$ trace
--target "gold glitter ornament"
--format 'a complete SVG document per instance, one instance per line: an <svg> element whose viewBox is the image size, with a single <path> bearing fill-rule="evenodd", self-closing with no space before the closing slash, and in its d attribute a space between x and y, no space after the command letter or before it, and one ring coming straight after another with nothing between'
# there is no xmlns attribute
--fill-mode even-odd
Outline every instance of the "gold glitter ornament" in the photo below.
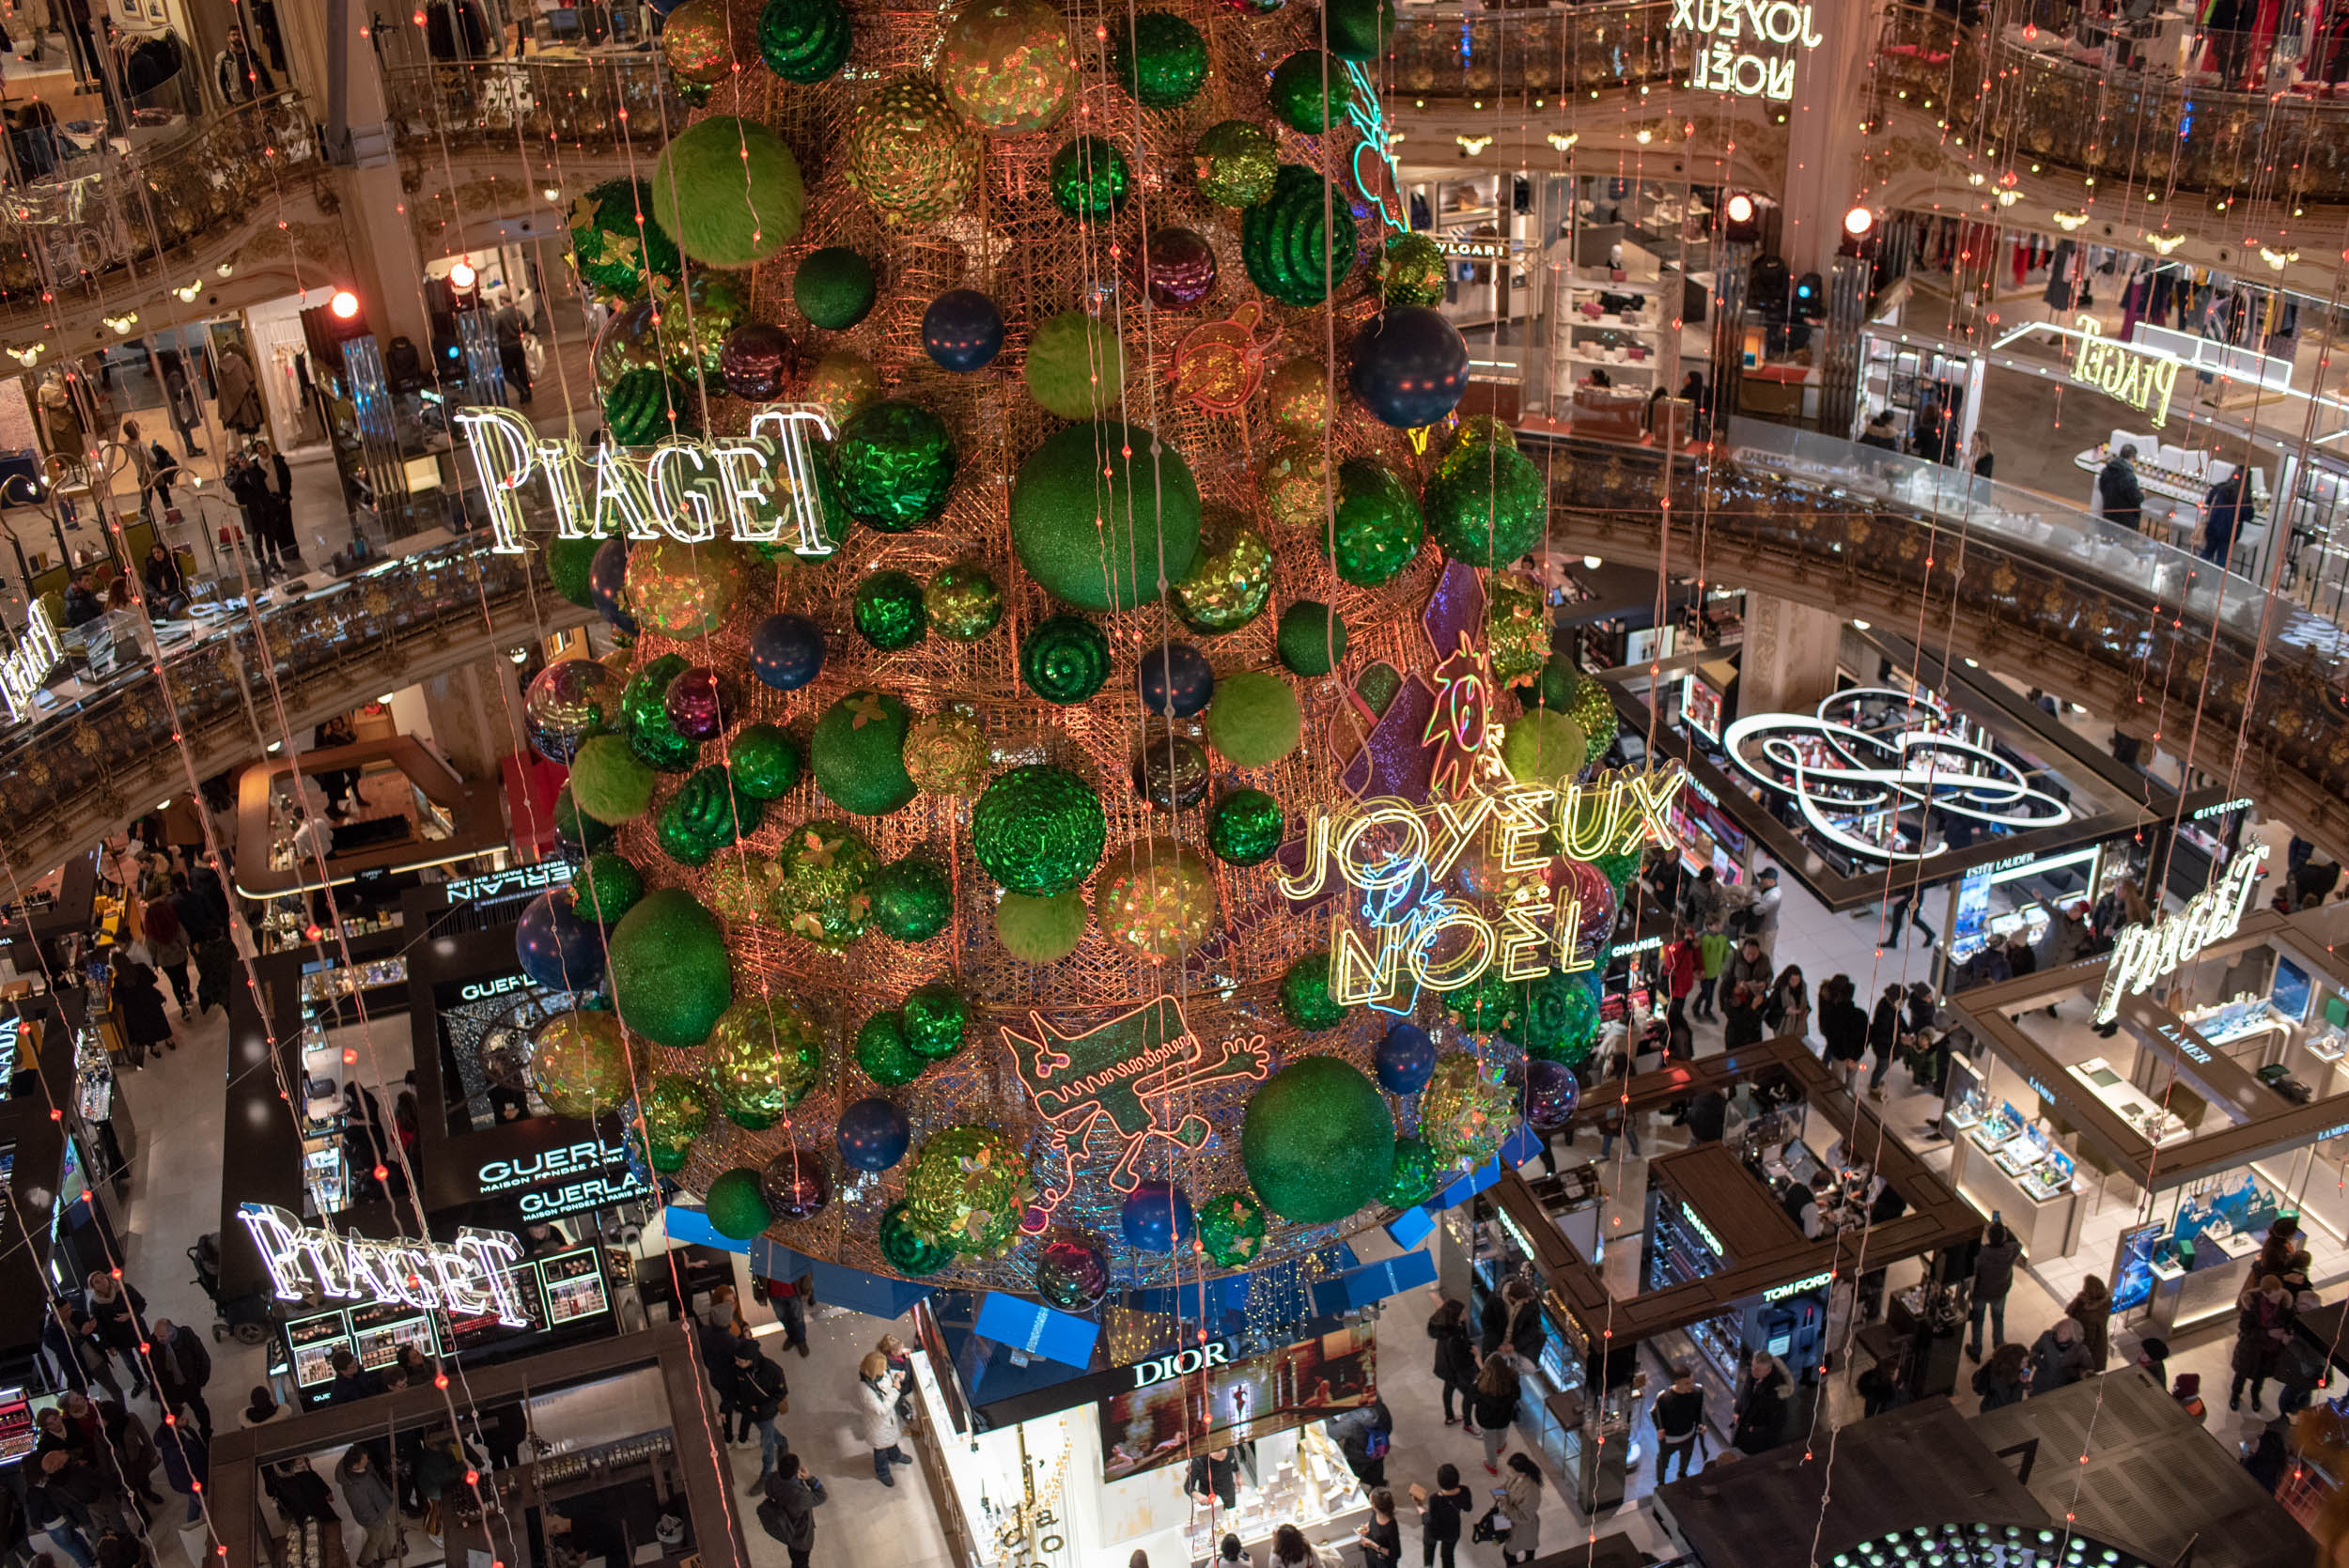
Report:
<svg viewBox="0 0 2349 1568"><path fill-rule="evenodd" d="M661 47L663 57L673 74L682 82L711 85L724 79L733 70L733 54L729 33L726 0L689 0L669 13L662 25Z"/></svg>
<svg viewBox="0 0 2349 1568"><path fill-rule="evenodd" d="M1519 449L1516 431L1503 422L1489 414L1472 414L1462 419L1453 442L1453 450L1458 451L1482 443L1497 444L1512 451Z"/></svg>
<svg viewBox="0 0 2349 1568"><path fill-rule="evenodd" d="M842 349L825 354L811 372L801 401L823 410L835 430L854 412L880 397L880 381L875 367L860 355Z"/></svg>
<svg viewBox="0 0 2349 1568"><path fill-rule="evenodd" d="M1267 514L1275 524L1291 529L1323 531L1330 516L1330 471L1323 443L1319 440L1293 439L1275 447L1263 467L1262 490Z"/></svg>
<svg viewBox="0 0 2349 1568"><path fill-rule="evenodd" d="M1268 380L1268 411L1274 422L1291 433L1319 435L1328 426L1331 405L1331 392L1328 369L1321 362L1309 356L1287 360L1273 370Z"/></svg>
<svg viewBox="0 0 2349 1568"><path fill-rule="evenodd" d="M1066 113L1077 85L1078 63L1061 10L1043 0L968 0L947 22L940 38L939 84L947 101L965 118L987 132L1005 135L1049 129Z"/></svg>
<svg viewBox="0 0 2349 1568"><path fill-rule="evenodd" d="M1265 610L1273 587L1274 552L1263 538L1234 507L1210 502L1203 510L1201 551L1191 569L1174 589L1176 613L1190 629L1209 636L1231 631L1248 624Z"/></svg>
<svg viewBox="0 0 2349 1568"><path fill-rule="evenodd" d="M739 546L723 539L694 543L665 537L636 542L627 557L626 584L637 619L644 629L677 638L697 637L717 629L740 595L748 579L748 559Z"/></svg>
<svg viewBox="0 0 2349 1568"><path fill-rule="evenodd" d="M1167 840L1139 842L1105 861L1095 887L1095 916L1102 933L1121 948L1156 963L1185 957L1216 928L1218 907L1216 884L1207 863L1200 857Z"/></svg>
<svg viewBox="0 0 2349 1568"><path fill-rule="evenodd" d="M1504 687L1541 669L1549 653L1549 629L1541 590L1521 577L1494 573L1487 582L1487 646L1493 677Z"/></svg>
<svg viewBox="0 0 2349 1568"><path fill-rule="evenodd" d="M738 1126L755 1132L770 1126L806 1095L821 1077L823 1059L821 1030L815 1018L797 1001L778 995L739 998L720 1016L703 1049L709 1085L722 1111Z"/></svg>
<svg viewBox="0 0 2349 1568"><path fill-rule="evenodd" d="M781 873L771 859L754 854L723 856L708 871L705 884L705 905L730 925L756 924L765 922L768 903L781 880Z"/></svg>
<svg viewBox="0 0 2349 1568"><path fill-rule="evenodd" d="M976 718L958 710L949 710L916 721L908 730L901 753L908 775L920 789L934 794L957 798L974 797L985 783L991 760L989 744Z"/></svg>
<svg viewBox="0 0 2349 1568"><path fill-rule="evenodd" d="M885 84L860 102L853 114L843 151L843 173L848 184L862 193L888 223L934 221L958 210L979 177L977 146L940 88L921 78L906 74Z"/></svg>

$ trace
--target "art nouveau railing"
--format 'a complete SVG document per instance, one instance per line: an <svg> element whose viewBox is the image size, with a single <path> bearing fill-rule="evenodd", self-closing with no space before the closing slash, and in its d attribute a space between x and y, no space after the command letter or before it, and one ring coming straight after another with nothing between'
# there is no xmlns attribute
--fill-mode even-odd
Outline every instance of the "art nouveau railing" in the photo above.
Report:
<svg viewBox="0 0 2349 1568"><path fill-rule="evenodd" d="M1372 73L1384 86L1391 115L1411 108L1414 101L1473 101L1480 99L1526 102L1564 92L1579 96L1610 87L1667 85L1688 70L1688 47L1672 43L1670 0L1638 0L1505 12L1411 9L1398 23L1388 60Z"/></svg>
<svg viewBox="0 0 2349 1568"><path fill-rule="evenodd" d="M308 215L309 175L323 163L318 133L298 95L288 91L208 117L181 137L129 154L77 158L52 179L11 186L0 194L0 315L47 315L40 295L54 286L60 309L98 300L146 312L164 288L188 285L197 252L277 219L289 200L301 203L293 216Z"/></svg>
<svg viewBox="0 0 2349 1568"><path fill-rule="evenodd" d="M536 171L552 151L615 154L632 145L648 169L667 137L663 126L681 127L688 115L657 54L630 53L384 67L384 86L396 144L411 157L440 151L521 153Z"/></svg>

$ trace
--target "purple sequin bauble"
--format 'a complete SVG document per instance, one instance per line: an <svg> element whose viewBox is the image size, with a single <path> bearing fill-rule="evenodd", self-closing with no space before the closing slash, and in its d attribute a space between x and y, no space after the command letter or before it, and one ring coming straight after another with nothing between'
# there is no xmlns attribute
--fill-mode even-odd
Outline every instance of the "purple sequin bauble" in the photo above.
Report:
<svg viewBox="0 0 2349 1568"><path fill-rule="evenodd" d="M766 1163L759 1174L760 1190L770 1209L780 1219L804 1219L820 1212L832 1199L832 1180L819 1156L795 1149L777 1154Z"/></svg>
<svg viewBox="0 0 2349 1568"><path fill-rule="evenodd" d="M1527 1123L1535 1132L1547 1135L1564 1128L1571 1120L1579 1104L1579 1089L1572 1069L1560 1062L1534 1058L1527 1062L1524 1068L1524 1110Z"/></svg>
<svg viewBox="0 0 2349 1568"><path fill-rule="evenodd" d="M1197 306L1213 295L1218 276L1218 258L1210 242L1192 229L1168 226L1149 233L1136 260L1136 270L1151 302L1162 308L1180 309Z"/></svg>
<svg viewBox="0 0 2349 1568"><path fill-rule="evenodd" d="M663 695L663 710L669 722L680 736L698 741L712 740L723 733L738 707L736 691L732 678L710 667L695 666L677 675L668 685Z"/></svg>
<svg viewBox="0 0 2349 1568"><path fill-rule="evenodd" d="M777 399L798 379L799 358L795 343L783 329L771 323L754 321L737 326L720 344L719 370L728 394L753 402Z"/></svg>
<svg viewBox="0 0 2349 1568"><path fill-rule="evenodd" d="M1036 1293L1050 1306L1071 1312L1084 1312L1096 1307L1108 1292L1112 1281L1110 1261L1105 1247L1090 1237L1064 1237L1048 1242L1039 1253L1035 1273Z"/></svg>

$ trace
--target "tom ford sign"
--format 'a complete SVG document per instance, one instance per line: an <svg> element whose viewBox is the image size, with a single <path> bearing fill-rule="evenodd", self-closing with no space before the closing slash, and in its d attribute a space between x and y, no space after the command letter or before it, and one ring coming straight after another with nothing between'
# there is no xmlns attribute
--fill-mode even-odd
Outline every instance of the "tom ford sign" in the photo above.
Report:
<svg viewBox="0 0 2349 1568"><path fill-rule="evenodd" d="M2260 882L2266 846L2256 844L2236 858L2214 885L2192 898L2179 914L2121 930L2108 965L2093 1020L2100 1024L2112 1021L2124 996L2141 993L2195 958L2208 944L2234 936Z"/></svg>

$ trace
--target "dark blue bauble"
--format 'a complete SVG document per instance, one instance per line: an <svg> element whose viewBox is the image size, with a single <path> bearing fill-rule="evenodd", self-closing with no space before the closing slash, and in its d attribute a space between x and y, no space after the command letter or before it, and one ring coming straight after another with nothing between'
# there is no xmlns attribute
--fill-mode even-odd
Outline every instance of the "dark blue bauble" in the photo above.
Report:
<svg viewBox="0 0 2349 1568"><path fill-rule="evenodd" d="M1145 652L1140 662L1138 681L1142 702L1153 712L1171 717L1191 717L1206 709L1216 685L1213 670L1205 655L1189 643L1173 642Z"/></svg>
<svg viewBox="0 0 2349 1568"><path fill-rule="evenodd" d="M1469 380L1470 351L1459 332L1434 308L1396 307L1371 318L1357 334L1352 346L1351 391L1374 416L1390 427L1406 429L1430 425L1449 414L1460 402Z"/></svg>
<svg viewBox="0 0 2349 1568"><path fill-rule="evenodd" d="M1544 1059L1530 1059L1525 1065L1522 1104L1526 1123L1536 1133L1548 1135L1564 1128L1571 1121L1579 1103L1579 1086L1572 1069L1562 1063Z"/></svg>
<svg viewBox="0 0 2349 1568"><path fill-rule="evenodd" d="M999 309L989 298L974 289L953 289L937 297L926 310L922 327L924 347L935 363L948 371L961 373L974 372L991 363L1001 351L1006 331Z"/></svg>
<svg viewBox="0 0 2349 1568"><path fill-rule="evenodd" d="M1411 1095L1423 1088L1430 1079L1439 1052L1427 1032L1406 1019L1392 1023L1377 1048L1375 1059L1376 1073L1381 1086L1392 1094Z"/></svg>
<svg viewBox="0 0 2349 1568"><path fill-rule="evenodd" d="M603 940L598 925L577 915L566 888L540 893L528 904L516 926L515 940L518 960L526 976L537 985L554 990L576 991L593 988L601 980L606 963Z"/></svg>
<svg viewBox="0 0 2349 1568"><path fill-rule="evenodd" d="M1190 1241L1195 1230L1193 1205L1184 1188L1162 1180L1142 1181L1123 1203L1120 1219L1122 1234L1129 1246L1145 1252L1171 1253Z"/></svg>
<svg viewBox="0 0 2349 1568"><path fill-rule="evenodd" d="M763 620L753 631L750 640L751 669L759 680L774 689L792 691L815 679L824 663L825 644L821 631L811 620L794 613L777 613Z"/></svg>
<svg viewBox="0 0 2349 1568"><path fill-rule="evenodd" d="M635 618L626 606L625 584L629 543L622 537L612 537L599 546L591 562L590 593L594 606L608 623L619 630L632 636L638 629Z"/></svg>
<svg viewBox="0 0 2349 1568"><path fill-rule="evenodd" d="M843 1163L853 1169L876 1173L893 1167L906 1155L910 1142L910 1127L907 1118L889 1099L871 1096L849 1104L840 1114L836 1127L836 1144Z"/></svg>

